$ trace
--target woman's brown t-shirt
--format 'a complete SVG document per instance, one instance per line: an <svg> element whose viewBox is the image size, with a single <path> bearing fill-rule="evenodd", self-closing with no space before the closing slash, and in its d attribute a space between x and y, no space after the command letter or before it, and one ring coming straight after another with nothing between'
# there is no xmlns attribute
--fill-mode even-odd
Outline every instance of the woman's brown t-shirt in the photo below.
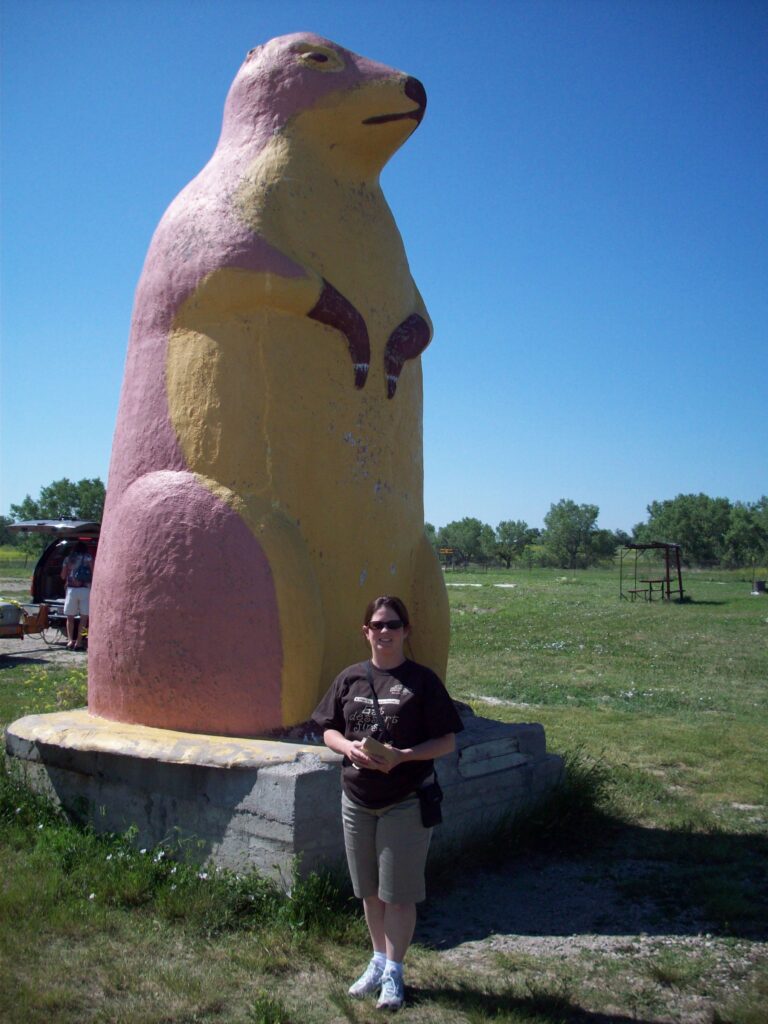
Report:
<svg viewBox="0 0 768 1024"><path fill-rule="evenodd" d="M371 664L372 683L378 699L381 716L389 733L388 742L399 748L409 748L425 741L461 731L463 724L454 704L438 676L425 666L406 659L398 668L383 670ZM371 736L383 740L378 724L367 671L368 661L349 666L336 679L312 715L312 720L321 730L335 729L352 741ZM400 801L414 791L433 771L433 761L411 761L397 766L389 773L357 768L345 757L342 774L342 786L351 800L371 808L381 808Z"/></svg>

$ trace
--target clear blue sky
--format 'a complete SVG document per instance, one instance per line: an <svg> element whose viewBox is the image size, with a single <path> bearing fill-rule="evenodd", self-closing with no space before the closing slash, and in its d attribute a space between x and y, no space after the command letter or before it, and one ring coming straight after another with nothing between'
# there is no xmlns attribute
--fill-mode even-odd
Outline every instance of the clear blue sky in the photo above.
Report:
<svg viewBox="0 0 768 1024"><path fill-rule="evenodd" d="M153 230L168 203L207 161L216 143L225 93L248 48L276 35L308 29L421 78L430 98L424 123L384 172L383 185L405 240L412 270L436 324L435 339L425 355L425 513L436 526L470 514L492 524L511 517L539 526L551 503L564 497L599 505L601 527L631 529L651 501L691 491L749 501L768 491L768 4L743 0L417 0L301 2L297 0L2 0L2 430L0 512L56 478L106 477L135 287Z"/></svg>

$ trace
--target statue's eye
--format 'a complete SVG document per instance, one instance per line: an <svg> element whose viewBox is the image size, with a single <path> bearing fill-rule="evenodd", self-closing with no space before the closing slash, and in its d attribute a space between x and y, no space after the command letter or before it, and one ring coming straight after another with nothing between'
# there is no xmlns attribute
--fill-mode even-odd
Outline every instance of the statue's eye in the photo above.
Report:
<svg viewBox="0 0 768 1024"><path fill-rule="evenodd" d="M329 49L316 47L306 46L308 48L295 51L298 59L305 65L309 65L320 71L325 72L341 71L344 66L344 61L337 53Z"/></svg>

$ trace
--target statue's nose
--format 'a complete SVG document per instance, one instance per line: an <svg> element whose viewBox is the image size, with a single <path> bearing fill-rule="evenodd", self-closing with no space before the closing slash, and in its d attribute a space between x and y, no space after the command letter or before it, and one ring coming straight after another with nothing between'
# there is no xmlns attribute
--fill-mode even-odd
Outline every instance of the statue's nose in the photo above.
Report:
<svg viewBox="0 0 768 1024"><path fill-rule="evenodd" d="M422 83L417 79L413 77L408 77L405 84L404 90L407 97L419 105L422 111L426 108L427 100L426 91Z"/></svg>

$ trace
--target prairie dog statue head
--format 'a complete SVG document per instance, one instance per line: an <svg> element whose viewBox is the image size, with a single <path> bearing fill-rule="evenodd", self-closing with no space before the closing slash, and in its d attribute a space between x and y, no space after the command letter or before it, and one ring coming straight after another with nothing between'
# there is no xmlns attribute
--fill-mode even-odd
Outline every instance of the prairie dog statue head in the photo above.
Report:
<svg viewBox="0 0 768 1024"><path fill-rule="evenodd" d="M306 33L277 37L249 52L232 85L227 98L219 147L249 145L265 133L280 134L293 119L301 121L301 137L316 141L315 156L342 170L367 176L377 173L420 123L426 108L426 90L417 79L355 54L322 37Z"/></svg>

